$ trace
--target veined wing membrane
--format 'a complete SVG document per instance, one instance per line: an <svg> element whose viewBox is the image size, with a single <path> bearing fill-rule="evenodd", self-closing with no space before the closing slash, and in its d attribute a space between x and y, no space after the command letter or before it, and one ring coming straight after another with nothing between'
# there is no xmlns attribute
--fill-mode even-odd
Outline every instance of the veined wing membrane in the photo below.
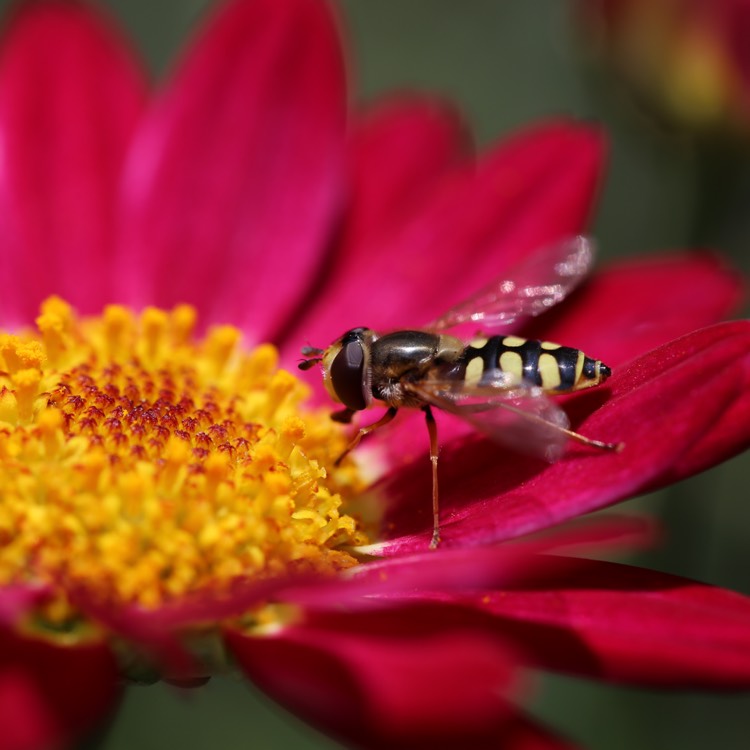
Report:
<svg viewBox="0 0 750 750"><path fill-rule="evenodd" d="M561 457L568 440L569 421L564 411L545 395L541 388L516 379L507 373L498 370L484 376L480 383L450 380L428 380L416 383L406 383L405 387L424 401L467 422L475 429L487 435L495 441L516 451L554 461Z"/></svg>
<svg viewBox="0 0 750 750"><path fill-rule="evenodd" d="M507 273L468 298L455 306L427 327L433 330L444 330L464 324L475 324L482 329L502 328L516 323L521 319L539 315L566 297L585 277L593 264L595 249L591 240L583 236L576 236L534 253Z"/></svg>

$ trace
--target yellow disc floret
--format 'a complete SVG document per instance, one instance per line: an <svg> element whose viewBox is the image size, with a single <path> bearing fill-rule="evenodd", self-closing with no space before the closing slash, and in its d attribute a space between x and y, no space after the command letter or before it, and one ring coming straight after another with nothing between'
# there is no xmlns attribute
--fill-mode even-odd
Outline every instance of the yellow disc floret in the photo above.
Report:
<svg viewBox="0 0 750 750"><path fill-rule="evenodd" d="M69 305L55 297L45 302L37 321L38 333L20 336L0 335L0 585L42 582L63 591L69 587L92 592L100 601L153 607L198 591L227 591L239 579L279 576L292 572L333 573L356 563L346 549L367 542L354 519L341 508L362 486L352 464L334 468L333 461L345 446L345 435L322 413L299 411L308 388L287 371L277 369L276 349L266 344L246 353L240 349L240 332L228 326L210 330L202 340L193 339L196 311L183 305L170 312L148 308L139 317L125 307L109 306L100 317L78 320Z"/></svg>

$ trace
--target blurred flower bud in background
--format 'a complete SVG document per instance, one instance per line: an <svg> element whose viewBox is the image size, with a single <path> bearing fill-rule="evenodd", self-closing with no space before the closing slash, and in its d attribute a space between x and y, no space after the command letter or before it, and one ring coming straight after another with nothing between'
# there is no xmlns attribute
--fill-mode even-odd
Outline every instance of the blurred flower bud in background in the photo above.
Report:
<svg viewBox="0 0 750 750"><path fill-rule="evenodd" d="M578 19L596 57L605 62L626 85L639 109L666 125L691 132L747 135L750 129L750 2L746 0L579 0L576 8Z"/></svg>

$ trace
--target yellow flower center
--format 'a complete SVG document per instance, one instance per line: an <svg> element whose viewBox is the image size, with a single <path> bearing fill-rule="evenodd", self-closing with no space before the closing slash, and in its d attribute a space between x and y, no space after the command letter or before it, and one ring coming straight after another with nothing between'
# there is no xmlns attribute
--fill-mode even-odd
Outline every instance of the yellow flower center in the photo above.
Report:
<svg viewBox="0 0 750 750"><path fill-rule="evenodd" d="M360 491L362 483L352 463L335 469L332 461L345 447L345 435L324 413L299 411L309 389L288 372L276 369L277 351L265 344L246 354L239 349L240 332L228 326L211 330L201 341L193 339L196 311L185 305L168 312L148 308L138 317L125 307L109 306L100 317L78 320L69 305L55 297L44 302L35 334L0 336L0 583L48 583L63 592L70 585L93 593L99 601L153 607L195 591L227 591L239 578L279 576L288 572L336 572L357 562L345 549L367 543L354 518L342 512L342 504Z"/></svg>

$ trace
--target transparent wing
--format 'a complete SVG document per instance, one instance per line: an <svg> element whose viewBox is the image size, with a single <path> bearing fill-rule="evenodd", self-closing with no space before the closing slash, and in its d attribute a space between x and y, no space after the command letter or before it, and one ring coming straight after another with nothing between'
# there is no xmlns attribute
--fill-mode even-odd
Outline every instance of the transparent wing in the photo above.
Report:
<svg viewBox="0 0 750 750"><path fill-rule="evenodd" d="M515 323L520 319L538 315L565 298L581 281L588 273L593 263L595 251L592 241L584 236L576 236L537 252L503 276L455 306L427 327L436 330L442 330L469 323L475 323L482 329L501 328Z"/></svg>
<svg viewBox="0 0 750 750"><path fill-rule="evenodd" d="M553 461L557 460L564 451L569 436L563 431L569 429L569 421L564 411L545 395L541 388L521 381L507 373L497 370L484 376L481 382L472 384L464 381L444 380L430 380L417 383L406 383L405 387L424 401L440 409L457 416L497 442L514 450Z"/></svg>

